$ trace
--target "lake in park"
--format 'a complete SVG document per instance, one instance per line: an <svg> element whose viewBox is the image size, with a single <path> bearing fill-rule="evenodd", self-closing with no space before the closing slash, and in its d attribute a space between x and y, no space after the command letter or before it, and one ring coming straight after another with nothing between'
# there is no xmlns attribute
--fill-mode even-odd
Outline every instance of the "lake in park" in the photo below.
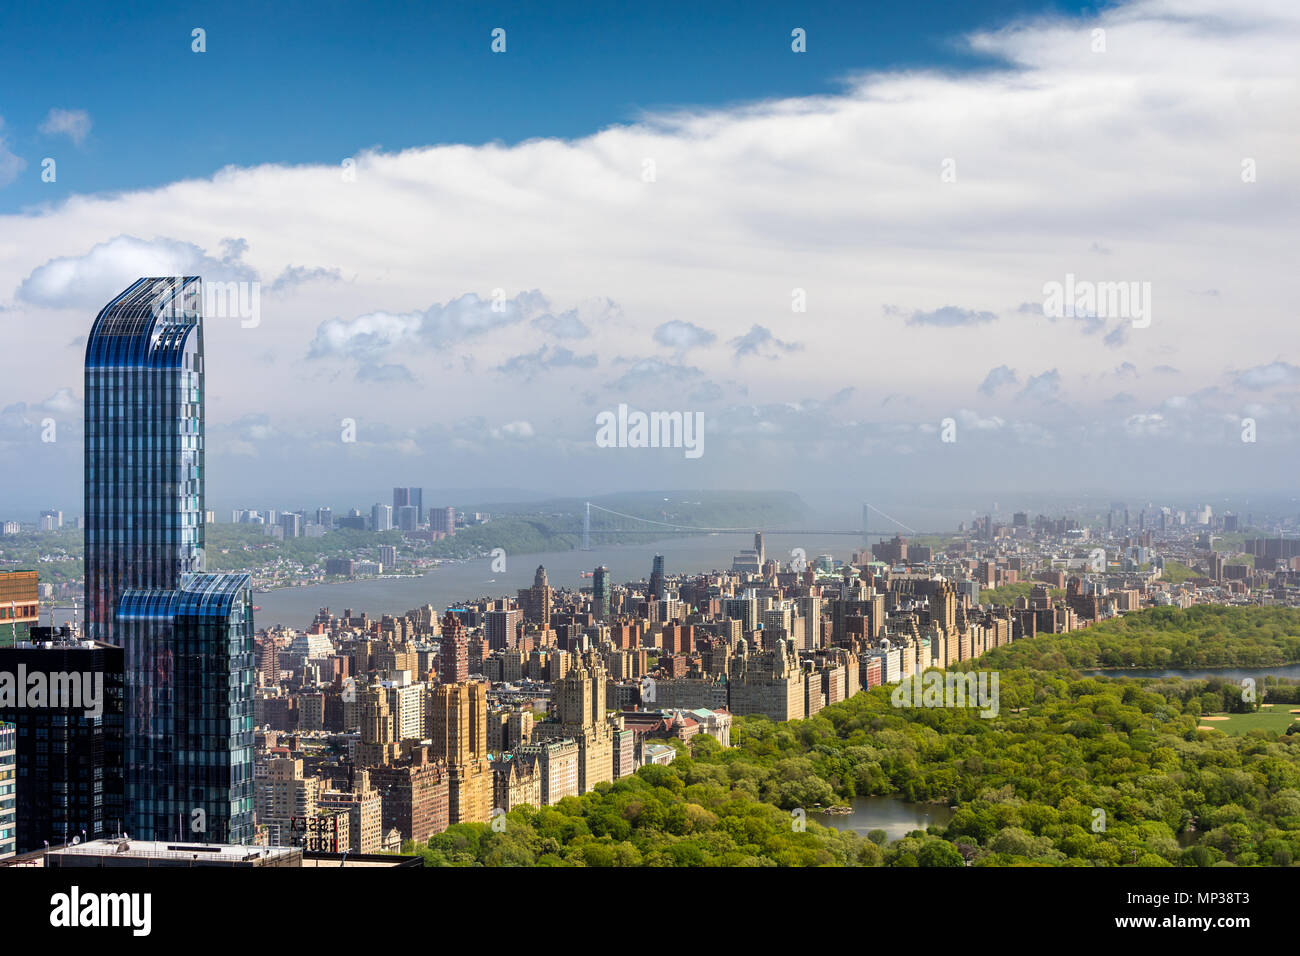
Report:
<svg viewBox="0 0 1300 956"><path fill-rule="evenodd" d="M1300 663L1281 666L1253 668L1140 668L1090 669L1081 671L1085 676L1104 677L1165 678L1179 677L1183 679L1206 679L1216 677L1232 681L1238 681L1247 677L1259 679L1266 676L1300 679Z"/></svg>
<svg viewBox="0 0 1300 956"><path fill-rule="evenodd" d="M864 837L873 829L884 830L889 841L900 839L915 830L925 830L932 825L946 825L954 813L947 805L908 802L896 797L884 796L858 796L849 801L853 812L848 814L813 813L813 817L821 824L840 830L851 830Z"/></svg>

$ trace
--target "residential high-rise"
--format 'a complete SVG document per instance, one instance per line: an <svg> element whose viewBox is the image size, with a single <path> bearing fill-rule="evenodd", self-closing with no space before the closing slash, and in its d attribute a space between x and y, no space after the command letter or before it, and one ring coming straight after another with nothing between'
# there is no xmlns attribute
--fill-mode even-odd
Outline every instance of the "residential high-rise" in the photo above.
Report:
<svg viewBox="0 0 1300 956"><path fill-rule="evenodd" d="M518 596L525 622L539 624L544 628L549 627L552 608L553 595L544 566L539 565L535 573L534 583L532 588L519 590Z"/></svg>
<svg viewBox="0 0 1300 956"><path fill-rule="evenodd" d="M403 840L413 840L418 844L425 844L431 836L446 829L449 824L449 773L444 763L431 759L428 748L416 746L402 762L369 769L371 782L382 795L383 830L397 829Z"/></svg>
<svg viewBox="0 0 1300 956"><path fill-rule="evenodd" d="M121 593L128 587L175 589L183 573L203 570L204 369L200 279L191 276L183 279L139 279L98 314L89 336L85 360L85 527L84 548L87 637L114 642L114 616Z"/></svg>
<svg viewBox="0 0 1300 956"><path fill-rule="evenodd" d="M99 312L88 338L85 361L85 590L88 637L124 648L124 830L143 840L199 839L242 844L253 839L253 631L251 580L247 574L204 574L204 360L201 281L198 277L140 278Z"/></svg>
<svg viewBox="0 0 1300 956"><path fill-rule="evenodd" d="M20 784L17 825L17 851L23 853L39 850L47 840L53 846L76 836L91 839L112 838L123 824L123 650L115 645L73 638L70 628L33 627L28 641L0 650L0 674L74 675L68 686L73 699L52 702L57 706L35 707L8 706L0 696L0 721L9 721L18 728L17 773Z"/></svg>
<svg viewBox="0 0 1300 956"><path fill-rule="evenodd" d="M818 596L802 596L795 599L795 604L799 613L805 619L805 631L803 645L797 649L809 651L822 646L822 598Z"/></svg>
<svg viewBox="0 0 1300 956"><path fill-rule="evenodd" d="M544 737L561 737L576 740L579 751L578 784L580 793L589 792L600 782L613 782L613 732L606 709L606 698L608 673L599 652L571 653L569 666L563 677L554 684L552 705L555 711L556 722L539 724L536 729Z"/></svg>
<svg viewBox="0 0 1300 956"><path fill-rule="evenodd" d="M487 611L485 617L485 635L489 650L497 650L509 648L515 645L517 626L521 617L521 613L518 609L500 608Z"/></svg>
<svg viewBox="0 0 1300 956"><path fill-rule="evenodd" d="M393 520L398 530L411 532L416 531L420 523L419 518L419 509L413 505L404 505L395 509L393 513Z"/></svg>
<svg viewBox="0 0 1300 956"><path fill-rule="evenodd" d="M322 791L322 781L318 778L304 775L302 758L278 757L267 761L264 774L258 781L255 797L258 824L267 828L267 841L270 846L293 846L294 826L316 816L318 799Z"/></svg>
<svg viewBox="0 0 1300 956"><path fill-rule="evenodd" d="M440 683L458 683L467 680L469 675L468 652L468 640L465 627L449 610L441 622L442 631L439 641L439 666L438 677Z"/></svg>
<svg viewBox="0 0 1300 956"><path fill-rule="evenodd" d="M303 518L302 514L285 512L280 515L280 524L284 532L285 539L302 537L303 533Z"/></svg>
<svg viewBox="0 0 1300 956"><path fill-rule="evenodd" d="M609 569L604 566L599 566L593 572L593 612L597 620L603 622L609 616Z"/></svg>
<svg viewBox="0 0 1300 956"><path fill-rule="evenodd" d="M763 714L774 720L800 720L806 717L805 682L801 671L797 649L788 646L785 640L776 641L774 647L750 654L747 640L741 639L732 657L729 697L729 710L735 715Z"/></svg>
<svg viewBox="0 0 1300 956"><path fill-rule="evenodd" d="M16 642L26 640L30 628L38 622L39 595L38 590L38 573L33 570L0 571L0 647L13 646Z"/></svg>
<svg viewBox="0 0 1300 956"><path fill-rule="evenodd" d="M662 601L666 597L665 578L665 563L663 555L655 555L653 559L652 571L650 579L650 596L657 600Z"/></svg>
<svg viewBox="0 0 1300 956"><path fill-rule="evenodd" d="M16 851L16 837L17 833L16 818L17 793L16 788L16 726L0 721L0 860L14 856Z"/></svg>
<svg viewBox="0 0 1300 956"><path fill-rule="evenodd" d="M351 784L345 788L339 785L322 793L318 801L320 813L339 812L346 815L348 831L347 845L351 851L360 854L375 854L382 849L383 831L382 798L378 790L372 785L367 770L360 770L351 775Z"/></svg>
<svg viewBox="0 0 1300 956"><path fill-rule="evenodd" d="M376 531L386 531L393 529L393 520L394 510L389 506L381 503L377 503L372 506L371 515L371 530Z"/></svg>
<svg viewBox="0 0 1300 956"><path fill-rule="evenodd" d="M740 597L725 599L723 609L725 618L742 621L742 632L747 634L759 626L759 613L758 601L752 591L747 591Z"/></svg>
<svg viewBox="0 0 1300 956"><path fill-rule="evenodd" d="M957 597L956 589L952 582L945 579L936 584L934 596L931 600L931 622L948 634L954 633L956 629L956 619Z"/></svg>
<svg viewBox="0 0 1300 956"><path fill-rule="evenodd" d="M493 777L487 757L487 683L463 682L436 686L431 701L430 725L434 756L446 762L449 775L449 823L489 822L493 795Z"/></svg>
<svg viewBox="0 0 1300 956"><path fill-rule="evenodd" d="M430 531L445 533L452 536L455 532L455 507L449 507L431 508L429 514Z"/></svg>

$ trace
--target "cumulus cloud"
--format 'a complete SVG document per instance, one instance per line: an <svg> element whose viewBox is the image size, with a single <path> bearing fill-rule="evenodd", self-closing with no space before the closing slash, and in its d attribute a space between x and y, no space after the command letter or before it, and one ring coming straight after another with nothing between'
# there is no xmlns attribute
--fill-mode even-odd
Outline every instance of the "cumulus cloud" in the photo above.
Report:
<svg viewBox="0 0 1300 956"><path fill-rule="evenodd" d="M680 353L711 344L718 338L714 333L693 323L677 320L671 320L660 325L654 331L653 338L655 342Z"/></svg>
<svg viewBox="0 0 1300 956"><path fill-rule="evenodd" d="M311 358L334 357L361 358L400 349L425 349L479 336L528 320L546 308L546 298L537 290L520 293L510 299L482 299L475 293L467 293L445 303L436 303L422 311L404 313L372 312L350 320L332 319L321 324L309 349Z"/></svg>
<svg viewBox="0 0 1300 956"><path fill-rule="evenodd" d="M1107 347L1116 348L1123 346L1127 342L1129 326L1127 323L1121 323L1116 326L1102 339Z"/></svg>
<svg viewBox="0 0 1300 956"><path fill-rule="evenodd" d="M520 420L507 423L491 431L492 437L502 440L511 441L525 441L534 437L536 433L531 423L525 420Z"/></svg>
<svg viewBox="0 0 1300 956"><path fill-rule="evenodd" d="M1159 413L1141 413L1127 417L1124 421L1124 429L1130 436L1140 438L1156 437L1165 434L1168 430L1168 424L1164 416Z"/></svg>
<svg viewBox="0 0 1300 956"><path fill-rule="evenodd" d="M591 335L591 329L579 318L576 310L570 310L557 316L548 314L533 319L531 324L542 331L557 338L581 339Z"/></svg>
<svg viewBox="0 0 1300 956"><path fill-rule="evenodd" d="M1006 425L1006 421L998 416L983 416L973 410L961 409L958 413L958 419L963 427L980 431L995 431L1001 429Z"/></svg>
<svg viewBox="0 0 1300 956"><path fill-rule="evenodd" d="M64 415L80 413L83 409L82 402L76 396L71 389L65 387L58 390L40 405L43 410Z"/></svg>
<svg viewBox="0 0 1300 956"><path fill-rule="evenodd" d="M1300 8L1281 0L1136 0L1075 18L1036 17L952 39L991 69L861 73L828 94L652 114L584 137L474 146L452 144L358 154L356 182L341 183L337 164L239 168L143 190L85 196L0 218L0 325L9 349L46 358L5 370L0 406L79 380L76 349L52 348L85 333L88 319L56 310L97 308L139 275L188 273L297 278L305 263L338 270L347 281L301 280L254 329L220 327L207 339L211 419L267 408L308 421L351 415L392 422L398 433L460 414L470 397L487 422L562 422L590 430L578 388L540 388L481 374L580 331L565 309L598 293L618 300L623 313L602 323L578 309L583 355L599 355L616 388L639 387L663 409L696 393L762 396L754 433L780 422L804 396L854 383L859 391L834 409L847 422L886 410L902 418L890 439L916 452L916 466L881 469L903 484L940 474L915 428L970 399L972 369L1054 367L1053 376L993 389L980 413L1009 421L996 435L1066 434L1060 418L1105 419L1113 433L1061 437L1061 469L1080 482L1105 450L1115 468L1148 479L1112 442L1125 436L1108 388L1078 389L1077 408L1038 400L1127 360L1171 392L1190 394L1208 382L1257 391L1293 381L1276 352L1292 333L1291 298L1278 273L1277 251L1291 244L1300 185L1300 130L1277 117L1294 115ZM1041 321L1043 285L1069 274L1151 280L1158 305L1150 328L1083 332L1087 323ZM844 424L797 462L776 448L756 466L770 485L796 480L820 464L857 468L864 434ZM882 321L886 303L1023 303L1024 318L1011 328L974 307L952 306ZM730 348L666 344L654 334L672 321L707 331ZM415 372L399 403L365 376L394 364ZM561 483L571 463L540 441L532 473ZM564 305L513 299L495 313L490 289L544 289ZM1224 457L1206 463L1230 481L1277 472ZM962 174L956 189L938 187L935 162L956 152ZM1247 187L1227 157L1254 156L1268 173ZM728 466L712 452L693 467L727 482ZM647 189L639 173L643 156L656 156L660 183ZM1203 452L1182 457L1179 473L1205 476ZM791 316L790 289L807 288L809 312ZM975 328L960 348L944 348L945 329ZM1092 28L1107 29L1107 54L1090 52ZM663 357L640 358L627 343L641 341ZM18 159L0 149L0 183ZM278 355L275 375L249 356ZM1253 452L1284 447L1274 431ZM749 355L780 356L781 362L733 362ZM245 250L220 245L229 236L243 237ZM1237 318L1227 325L1221 303L1232 302ZM357 375L342 374L337 361L356 362ZM1225 371L1225 336L1237 370ZM322 362L300 362L305 343ZM546 373L583 378L582 367Z"/></svg>
<svg viewBox="0 0 1300 956"><path fill-rule="evenodd" d="M119 235L95 245L83 254L54 258L32 270L19 285L15 298L30 304L47 308L97 310L139 278L149 276L201 275L206 279L221 281L255 281L256 273L239 260L242 240L227 241L221 259L210 257L199 245L168 238L145 240L129 235Z"/></svg>
<svg viewBox="0 0 1300 956"><path fill-rule="evenodd" d="M717 401L725 394L723 388L711 379L698 384L688 395L688 400L697 403L709 403Z"/></svg>
<svg viewBox="0 0 1300 956"><path fill-rule="evenodd" d="M1001 386L1018 384L1019 380L1015 370L1004 364L990 370L982 384L978 387L978 391L992 397Z"/></svg>
<svg viewBox="0 0 1300 956"><path fill-rule="evenodd" d="M1042 402L1055 400L1060 393L1061 381L1061 375L1056 368L1037 375L1030 376L1018 397L1028 400Z"/></svg>
<svg viewBox="0 0 1300 956"><path fill-rule="evenodd" d="M699 368L665 360L655 357L630 359L621 357L616 360L616 364L625 364L629 366L628 370L609 383L611 388L624 389L649 384L672 384L690 380L698 377L702 374Z"/></svg>
<svg viewBox="0 0 1300 956"><path fill-rule="evenodd" d="M993 312L968 309L952 306L946 306L927 312L919 310L913 312L907 320L908 325L952 327L979 325L994 321L997 317Z"/></svg>
<svg viewBox="0 0 1300 956"><path fill-rule="evenodd" d="M92 126L91 117L87 111L78 109L74 110L58 108L52 108L38 128L41 133L51 136L65 136L78 146L82 145L89 134Z"/></svg>
<svg viewBox="0 0 1300 956"><path fill-rule="evenodd" d="M594 368L599 364L596 354L579 355L567 348L543 345L535 352L513 356L499 366L498 371L509 374L530 377L543 370L561 368Z"/></svg>
<svg viewBox="0 0 1300 956"><path fill-rule="evenodd" d="M743 335L733 339L728 343L734 348L734 354L737 359L752 355L764 355L770 358L777 358L779 354L798 351L804 347L799 343L783 341L775 337L771 330L755 323L748 332Z"/></svg>
<svg viewBox="0 0 1300 956"><path fill-rule="evenodd" d="M292 290L299 286L309 282L324 281L342 281L341 271L336 268L287 266L269 286L269 291L273 293L284 293Z"/></svg>
<svg viewBox="0 0 1300 956"><path fill-rule="evenodd" d="M1300 384L1300 367L1280 360L1268 364L1254 367L1238 373L1234 377L1235 383L1241 387L1253 390L1261 390Z"/></svg>

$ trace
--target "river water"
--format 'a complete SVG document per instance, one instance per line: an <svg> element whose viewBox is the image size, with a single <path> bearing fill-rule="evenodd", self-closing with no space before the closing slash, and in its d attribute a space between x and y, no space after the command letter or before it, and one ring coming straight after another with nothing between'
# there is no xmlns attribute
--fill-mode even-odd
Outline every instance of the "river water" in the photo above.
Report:
<svg viewBox="0 0 1300 956"><path fill-rule="evenodd" d="M664 554L666 574L693 573L730 568L733 555L753 545L753 534L729 533L663 540L650 543L595 547L590 551L573 550L506 557L506 571L494 572L490 558L441 565L420 577L369 580L280 589L255 595L254 603L262 609L254 614L257 628L280 624L303 629L309 625L320 607L329 607L337 617L347 608L377 617L385 613L400 613L430 603L437 609L483 596L512 597L519 588L531 587L538 564L545 566L551 587L590 588L592 579L579 576L601 564L609 568L611 584L648 579L654 554ZM765 533L766 555L788 563L792 548L803 548L810 563L826 552L843 561L862 546L862 539L849 535L810 537Z"/></svg>

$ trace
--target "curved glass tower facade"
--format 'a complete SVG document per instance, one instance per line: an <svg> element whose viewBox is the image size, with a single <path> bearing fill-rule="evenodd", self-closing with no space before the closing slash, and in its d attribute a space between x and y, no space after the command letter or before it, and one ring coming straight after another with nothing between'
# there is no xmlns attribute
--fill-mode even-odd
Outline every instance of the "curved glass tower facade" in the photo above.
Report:
<svg viewBox="0 0 1300 956"><path fill-rule="evenodd" d="M87 624L91 638L113 642L116 600L126 588L176 588L182 573L203 570L203 386L202 287L200 278L141 278L99 312L88 339L85 367L85 556Z"/></svg>
<svg viewBox="0 0 1300 956"><path fill-rule="evenodd" d="M140 278L98 313L87 343L85 370L85 592L89 635L124 648L124 797L127 833L141 839L246 843L252 840L253 628L250 578L245 574L208 575L204 571L204 369L201 278L195 277Z"/></svg>

